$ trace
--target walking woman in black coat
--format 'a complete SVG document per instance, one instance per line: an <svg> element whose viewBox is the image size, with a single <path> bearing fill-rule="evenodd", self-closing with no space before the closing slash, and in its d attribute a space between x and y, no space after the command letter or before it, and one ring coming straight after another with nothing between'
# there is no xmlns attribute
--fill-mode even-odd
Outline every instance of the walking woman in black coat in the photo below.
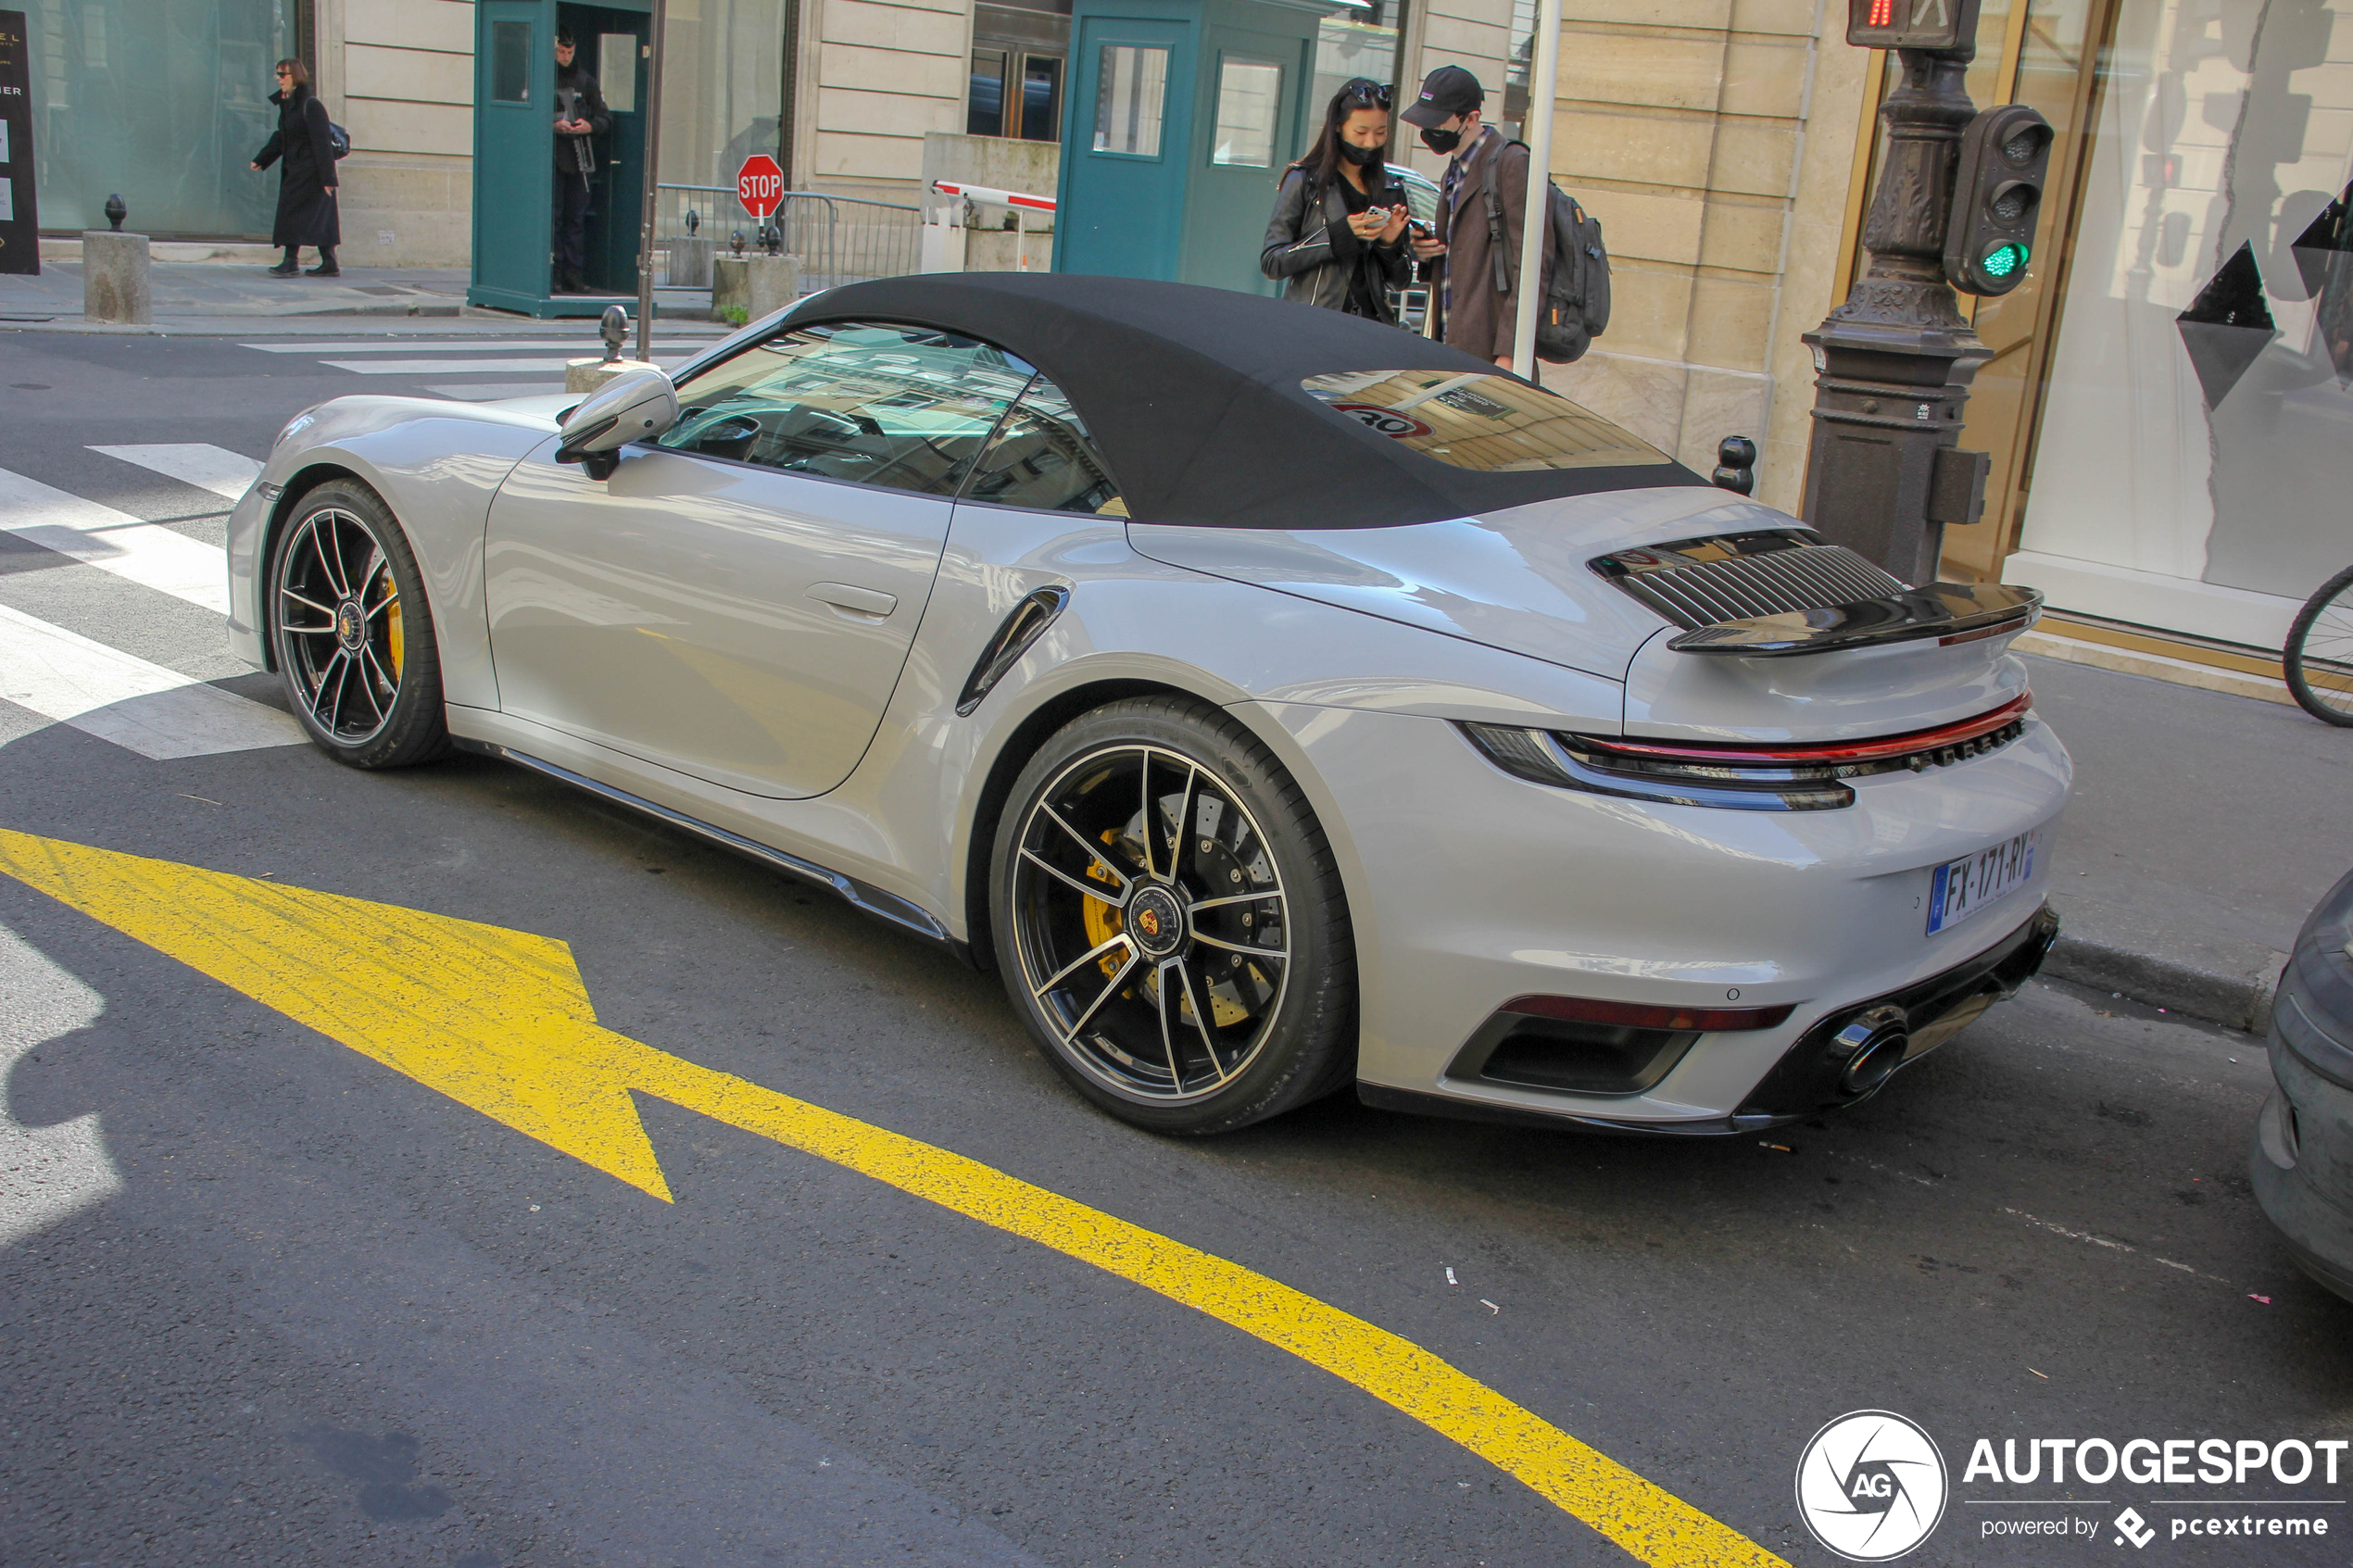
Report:
<svg viewBox="0 0 2353 1568"><path fill-rule="evenodd" d="M1360 77L1346 83L1329 103L1318 140L1282 177L1262 252L1262 272L1267 279L1284 281L1286 298L1393 324L1387 289L1408 282L1412 265L1404 243L1408 212L1404 191L1390 178L1383 153L1390 132L1390 89Z"/></svg>
<svg viewBox="0 0 2353 1568"><path fill-rule="evenodd" d="M275 69L279 89L269 100L280 106L279 127L249 166L258 171L283 157L282 182L271 243L283 248L283 261L268 270L274 276L294 276L299 269L297 250L306 245L318 248L321 262L308 275L333 277L340 275L334 253L340 240L336 196L336 170L326 109L310 90L308 71L301 61L290 58L279 61Z"/></svg>

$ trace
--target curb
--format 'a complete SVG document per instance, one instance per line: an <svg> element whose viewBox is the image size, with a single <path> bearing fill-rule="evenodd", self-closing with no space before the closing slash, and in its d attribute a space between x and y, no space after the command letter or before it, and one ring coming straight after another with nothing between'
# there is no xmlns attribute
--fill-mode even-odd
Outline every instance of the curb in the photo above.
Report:
<svg viewBox="0 0 2353 1568"><path fill-rule="evenodd" d="M2233 974L2145 954L2063 933L2042 966L2042 975L2123 996L2140 1002L2259 1035L2269 1032L2273 996L2289 956L2277 952L2253 972Z"/></svg>
<svg viewBox="0 0 2353 1568"><path fill-rule="evenodd" d="M356 305L245 313L222 311L161 312L166 320L137 323L91 322L76 313L62 312L51 317L0 316L0 331L21 330L95 334L169 335L184 329L180 323L197 320L235 323L370 319L457 318L467 311L456 304L389 304Z"/></svg>

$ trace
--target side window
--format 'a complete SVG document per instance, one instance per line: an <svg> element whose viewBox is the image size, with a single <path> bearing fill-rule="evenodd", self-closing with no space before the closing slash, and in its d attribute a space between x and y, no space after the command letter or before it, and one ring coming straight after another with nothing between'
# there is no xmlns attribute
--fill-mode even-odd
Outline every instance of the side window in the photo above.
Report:
<svg viewBox="0 0 2353 1568"><path fill-rule="evenodd" d="M1127 513L1117 488L1082 420L1061 390L1040 374L1023 395L974 469L962 495L963 500L1005 506L1125 517Z"/></svg>
<svg viewBox="0 0 2353 1568"><path fill-rule="evenodd" d="M990 345L927 328L860 323L814 325L781 332L689 380L678 388L681 418L658 442L663 446L831 479L945 496L953 496L988 435L1034 373L1029 366Z"/></svg>

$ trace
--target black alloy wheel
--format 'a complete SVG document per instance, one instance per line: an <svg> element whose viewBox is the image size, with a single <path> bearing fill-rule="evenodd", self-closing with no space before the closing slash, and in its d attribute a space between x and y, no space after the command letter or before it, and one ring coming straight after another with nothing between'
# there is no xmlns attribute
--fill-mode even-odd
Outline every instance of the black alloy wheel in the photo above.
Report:
<svg viewBox="0 0 2353 1568"><path fill-rule="evenodd" d="M265 611L290 704L314 743L342 762L369 770L428 761L448 749L436 649L422 577L405 536L381 498L358 483L338 480L307 494L275 539Z"/></svg>
<svg viewBox="0 0 2353 1568"><path fill-rule="evenodd" d="M2335 726L2353 727L2353 567L2348 567L2317 591L2294 619L2286 644L2283 669L2295 699L2312 716Z"/></svg>
<svg viewBox="0 0 2353 1568"><path fill-rule="evenodd" d="M1025 768L999 826L991 893L994 940L1008 990L1049 1059L1082 1094L1119 1117L1155 1132L1217 1133L1276 1115L1341 1085L1354 1070L1354 972L1345 903L1328 847L1296 784L1258 741L1227 716L1199 703L1166 696L1112 703L1061 730Z"/></svg>

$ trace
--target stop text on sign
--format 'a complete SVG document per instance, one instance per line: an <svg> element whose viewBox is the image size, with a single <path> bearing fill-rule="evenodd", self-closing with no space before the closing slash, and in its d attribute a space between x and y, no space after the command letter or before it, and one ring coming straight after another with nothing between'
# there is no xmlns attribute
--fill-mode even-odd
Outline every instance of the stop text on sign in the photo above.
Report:
<svg viewBox="0 0 2353 1568"><path fill-rule="evenodd" d="M745 160L738 172L737 190L740 204L753 217L763 220L774 214L785 192L785 178L781 169L773 158L763 154L755 154Z"/></svg>

